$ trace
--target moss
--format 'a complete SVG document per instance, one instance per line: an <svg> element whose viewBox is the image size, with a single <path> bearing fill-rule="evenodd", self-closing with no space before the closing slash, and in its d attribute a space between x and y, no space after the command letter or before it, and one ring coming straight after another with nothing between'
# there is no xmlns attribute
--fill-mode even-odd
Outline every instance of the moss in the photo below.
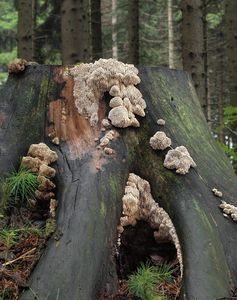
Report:
<svg viewBox="0 0 237 300"><path fill-rule="evenodd" d="M102 201L100 204L100 214L104 219L106 216L107 210L104 202Z"/></svg>
<svg viewBox="0 0 237 300"><path fill-rule="evenodd" d="M202 223L206 225L207 230L209 230L211 234L212 232L213 234L213 229L205 212L200 206L196 199L192 198L193 206L197 212L199 216L202 220L203 221Z"/></svg>
<svg viewBox="0 0 237 300"><path fill-rule="evenodd" d="M53 218L48 218L46 222L45 231L45 235L46 237L50 237L55 231L57 226L56 224L56 220Z"/></svg>
<svg viewBox="0 0 237 300"><path fill-rule="evenodd" d="M114 195L116 195L118 191L118 178L114 177L116 176L110 175L108 181L109 181L109 185L111 189L111 191L112 191Z"/></svg>

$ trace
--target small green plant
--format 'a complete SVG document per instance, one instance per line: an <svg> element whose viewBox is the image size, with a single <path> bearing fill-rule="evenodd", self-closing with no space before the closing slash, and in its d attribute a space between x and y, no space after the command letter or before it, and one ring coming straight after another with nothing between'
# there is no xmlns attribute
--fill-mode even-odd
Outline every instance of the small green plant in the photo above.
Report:
<svg viewBox="0 0 237 300"><path fill-rule="evenodd" d="M158 266L152 266L148 264L141 264L138 268L135 274L129 276L128 283L128 287L130 292L136 296L141 298L145 300L160 300L167 299L163 293L160 293L155 290L156 286L163 282L170 282L172 279L174 270L169 265L165 264Z"/></svg>
<svg viewBox="0 0 237 300"><path fill-rule="evenodd" d="M30 224L23 227L14 229L15 228L5 228L1 229L0 234L0 242L5 245L6 248L9 249L13 246L18 242L20 236L24 234L28 234L26 235L32 234L42 237L44 234L43 229L31 224Z"/></svg>
<svg viewBox="0 0 237 300"><path fill-rule="evenodd" d="M57 226L56 224L56 220L52 218L48 218L46 222L45 231L45 235L46 237L50 237L55 231Z"/></svg>
<svg viewBox="0 0 237 300"><path fill-rule="evenodd" d="M37 176L30 171L25 168L26 167L21 166L18 171L14 171L7 177L2 185L3 202L5 207L6 207L12 204L12 205L16 205L19 200L22 201L28 200L31 198L35 199L35 190L37 189L38 185Z"/></svg>
<svg viewBox="0 0 237 300"><path fill-rule="evenodd" d="M2 229L0 233L0 242L4 244L7 249L9 249L17 243L18 237L18 232L16 230L10 229Z"/></svg>

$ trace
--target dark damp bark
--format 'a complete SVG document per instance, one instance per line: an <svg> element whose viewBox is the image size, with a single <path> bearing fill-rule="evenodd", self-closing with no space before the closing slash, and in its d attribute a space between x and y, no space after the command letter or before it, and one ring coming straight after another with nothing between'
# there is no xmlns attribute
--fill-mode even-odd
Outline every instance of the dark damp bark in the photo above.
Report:
<svg viewBox="0 0 237 300"><path fill-rule="evenodd" d="M59 159L55 165L57 172L57 199L59 203L57 214L57 231L61 237L58 241L52 238L29 280L29 285L39 296L54 300L59 289L61 299L71 299L96 300L105 287L112 291L116 289L117 276L114 255L114 246L117 238L116 229L122 210L121 200L129 172L133 172L150 182L153 196L169 214L176 228L182 247L184 266L184 274L181 299L213 299L231 296L231 285L237 281L236 243L237 235L235 223L223 217L222 213L218 207L220 201L212 195L211 188L216 187L222 191L226 202L236 205L237 184L233 169L220 148L212 138L202 113L201 108L189 76L184 72L159 68L140 68L141 81L140 88L147 103L147 113L145 118L141 119L141 127L118 130L120 136L109 145L117 152L114 156L101 157L97 149L95 139L103 135L99 122L97 127L91 128L87 120L77 114L73 96L73 81L69 78L65 83L61 77L63 67L38 66L28 68L23 74L10 76L0 95L0 172L1 176L19 163L20 156L24 156L30 144L45 140L59 155ZM171 137L173 147L185 145L197 164L197 169L193 169L184 177L162 167L166 151L158 152L151 149L148 139L158 130L163 130ZM55 147L46 136L53 128L64 141ZM105 101L100 101L100 120L106 116ZM68 112L66 124L61 122L62 107ZM166 127L159 127L156 122L159 117L166 120ZM20 296L22 300L32 299L31 293L27 291Z"/></svg>

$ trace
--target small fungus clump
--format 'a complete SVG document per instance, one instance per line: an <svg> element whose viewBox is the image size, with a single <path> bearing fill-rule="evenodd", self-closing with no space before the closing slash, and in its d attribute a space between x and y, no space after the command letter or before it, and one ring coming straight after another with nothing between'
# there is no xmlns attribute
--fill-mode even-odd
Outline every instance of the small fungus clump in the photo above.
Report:
<svg viewBox="0 0 237 300"><path fill-rule="evenodd" d="M237 207L233 205L229 204L224 201L222 201L221 205L220 203L220 207L223 211L225 215L226 214L229 215L232 219L233 221L237 222Z"/></svg>
<svg viewBox="0 0 237 300"><path fill-rule="evenodd" d="M21 59L17 58L15 59L8 64L8 73L10 74L14 73L16 74L24 71L27 64L27 61L25 59Z"/></svg>
<svg viewBox="0 0 237 300"><path fill-rule="evenodd" d="M164 150L169 147L171 146L171 139L168 137L167 137L165 133L161 131L157 131L150 139L150 143L151 147L155 150Z"/></svg>
<svg viewBox="0 0 237 300"><path fill-rule="evenodd" d="M165 125L165 120L161 119L158 119L157 122L158 125L163 126Z"/></svg>
<svg viewBox="0 0 237 300"><path fill-rule="evenodd" d="M222 192L215 188L213 188L212 191L214 194L216 196L220 198L222 198Z"/></svg>
<svg viewBox="0 0 237 300"><path fill-rule="evenodd" d="M169 150L165 157L164 163L164 167L168 168L169 169L176 169L176 173L178 173L184 175L188 173L190 168L191 167L196 167L196 165L194 161L190 155L187 149L183 146L179 146L172 150Z"/></svg>

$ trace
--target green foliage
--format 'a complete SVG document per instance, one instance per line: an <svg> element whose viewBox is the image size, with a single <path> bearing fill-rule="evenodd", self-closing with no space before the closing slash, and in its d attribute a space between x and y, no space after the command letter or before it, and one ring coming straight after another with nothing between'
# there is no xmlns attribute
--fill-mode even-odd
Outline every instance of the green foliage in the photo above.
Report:
<svg viewBox="0 0 237 300"><path fill-rule="evenodd" d="M10 0L6 1L0 1L0 20L1 18L0 27L0 32L8 30L7 31L11 30L15 31L17 26L17 12L15 8L14 7L14 2L13 0Z"/></svg>
<svg viewBox="0 0 237 300"><path fill-rule="evenodd" d="M0 72L0 86L5 82L6 82L8 75L8 73L6 72Z"/></svg>
<svg viewBox="0 0 237 300"><path fill-rule="evenodd" d="M35 225L29 224L23 227L15 229L13 228L5 228L1 229L0 234L0 242L5 245L6 248L9 249L13 246L18 242L20 236L27 234L28 235L32 234L37 236L42 237L43 235L43 230Z"/></svg>
<svg viewBox="0 0 237 300"><path fill-rule="evenodd" d="M155 291L156 286L163 282L169 282L173 279L173 275L174 270L170 266L166 264L159 266L151 266L148 264L141 264L138 268L135 274L131 275L128 280L128 285L130 292L134 294L135 296L140 297L145 300L157 300L166 299L165 295Z"/></svg>
<svg viewBox="0 0 237 300"><path fill-rule="evenodd" d="M227 155L231 158L232 162L237 163L237 154L235 150L233 148L229 148L228 146L223 143L220 143L219 141L219 143L221 147Z"/></svg>
<svg viewBox="0 0 237 300"><path fill-rule="evenodd" d="M17 243L18 239L18 234L16 230L8 229L1 229L0 236L0 242L5 245L6 248L9 249Z"/></svg>
<svg viewBox="0 0 237 300"><path fill-rule="evenodd" d="M12 205L14 206L18 204L22 204L25 201L36 198L35 197L35 190L37 189L38 185L37 176L25 168L21 166L18 171L13 171L5 180L1 186L2 186L2 197L3 199L1 203L2 208L4 209Z"/></svg>
<svg viewBox="0 0 237 300"><path fill-rule="evenodd" d="M226 125L231 124L237 122L237 107L235 106L229 106L224 108L224 122Z"/></svg>
<svg viewBox="0 0 237 300"><path fill-rule="evenodd" d="M12 51L4 52L0 53L0 64L2 65L7 64L11 61L17 57L17 52L16 47L11 50Z"/></svg>
<svg viewBox="0 0 237 300"><path fill-rule="evenodd" d="M212 28L212 29L217 27L222 22L223 16L224 15L223 12L220 12L216 13L209 13L207 14L206 19L210 28Z"/></svg>

